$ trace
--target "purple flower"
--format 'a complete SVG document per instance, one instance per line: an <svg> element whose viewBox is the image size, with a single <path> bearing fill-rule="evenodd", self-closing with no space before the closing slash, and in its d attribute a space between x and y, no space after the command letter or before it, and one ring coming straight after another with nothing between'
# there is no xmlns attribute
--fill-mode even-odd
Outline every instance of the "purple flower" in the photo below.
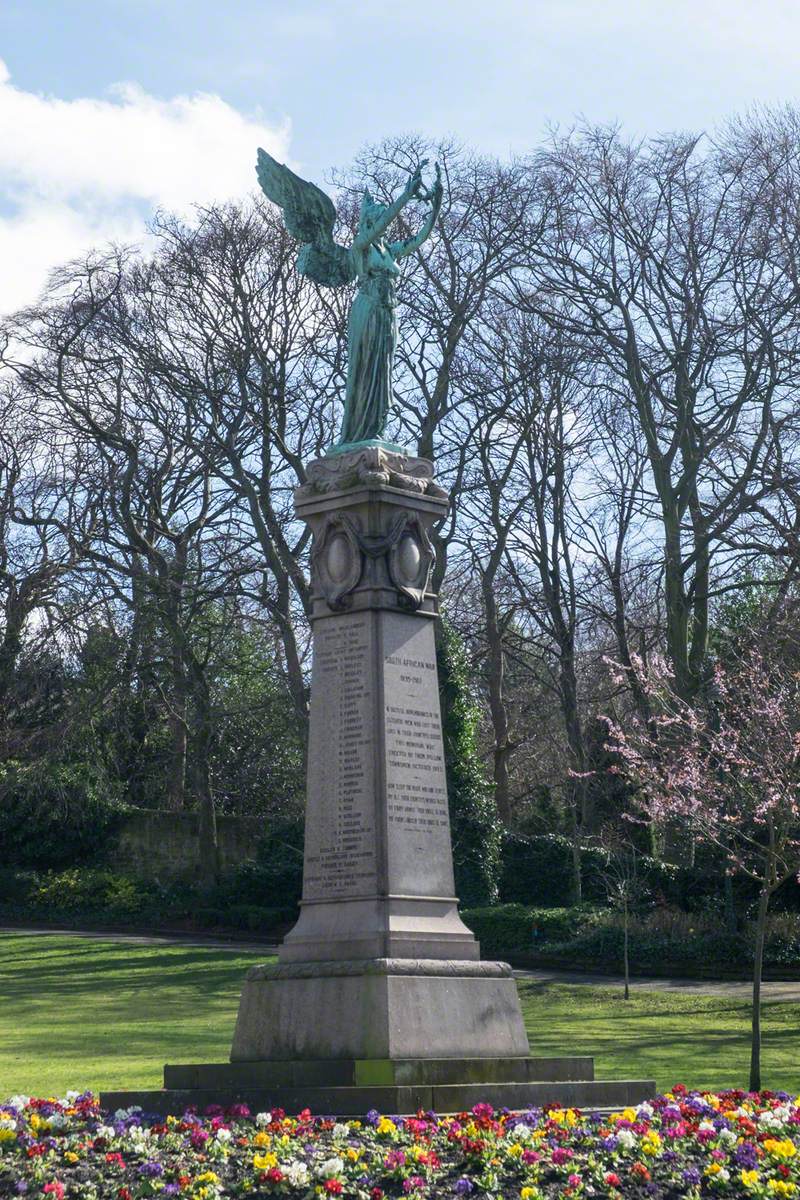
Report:
<svg viewBox="0 0 800 1200"><path fill-rule="evenodd" d="M691 1167L682 1172L682 1179L684 1183L691 1186L695 1186L699 1184L701 1180L701 1176L700 1172L697 1168Z"/></svg>
<svg viewBox="0 0 800 1200"><path fill-rule="evenodd" d="M744 1169L754 1169L758 1163L758 1156L754 1145L749 1142L744 1142L737 1147L734 1153L734 1157L736 1165Z"/></svg>
<svg viewBox="0 0 800 1200"><path fill-rule="evenodd" d="M150 1160L141 1164L138 1169L140 1175L146 1178L158 1178L164 1174L164 1166L160 1163L154 1160Z"/></svg>
<svg viewBox="0 0 800 1200"><path fill-rule="evenodd" d="M380 1113L374 1109L370 1109L367 1113L365 1118L366 1122L372 1126L377 1126L380 1120Z"/></svg>
<svg viewBox="0 0 800 1200"><path fill-rule="evenodd" d="M471 1180L465 1177L461 1177L456 1182L454 1188L455 1194L461 1196L469 1195L474 1189L474 1185Z"/></svg>

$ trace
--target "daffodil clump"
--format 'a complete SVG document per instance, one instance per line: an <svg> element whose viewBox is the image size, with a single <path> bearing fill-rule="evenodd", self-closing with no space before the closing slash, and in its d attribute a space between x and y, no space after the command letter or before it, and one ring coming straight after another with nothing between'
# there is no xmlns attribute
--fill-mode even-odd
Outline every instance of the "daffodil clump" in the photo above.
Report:
<svg viewBox="0 0 800 1200"><path fill-rule="evenodd" d="M316 1117L306 1110L293 1117L278 1109L254 1114L244 1105L156 1118L137 1109L103 1112L90 1092L40 1100L17 1095L0 1107L0 1195L94 1200L181 1196L191 1200L217 1200L222 1197L291 1197L302 1200L340 1196L345 1200L382 1200L392 1198L496 1197L523 1200L640 1197L698 1200L702 1197L745 1197L757 1200L800 1197L800 1103L785 1093L696 1093L677 1086L669 1093L612 1115L555 1107L512 1113L479 1103L470 1112L447 1117L424 1111L406 1118L369 1112L361 1121Z"/></svg>

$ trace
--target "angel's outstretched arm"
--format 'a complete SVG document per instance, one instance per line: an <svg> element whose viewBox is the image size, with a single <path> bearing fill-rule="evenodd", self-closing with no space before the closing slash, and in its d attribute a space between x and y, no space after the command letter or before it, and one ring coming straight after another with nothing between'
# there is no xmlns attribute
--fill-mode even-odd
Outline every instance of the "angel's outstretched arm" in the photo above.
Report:
<svg viewBox="0 0 800 1200"><path fill-rule="evenodd" d="M412 237L392 244L390 250L395 259L401 259L416 250L425 242L432 232L441 208L443 191L438 177L433 189L431 198L432 202L430 213L420 230Z"/></svg>
<svg viewBox="0 0 800 1200"><path fill-rule="evenodd" d="M381 237L386 230L410 200L414 198L422 184L422 171L428 160L423 160L409 178L405 188L395 200L384 211L381 215L369 229L358 235L354 241L354 246L358 249L365 249L371 243Z"/></svg>

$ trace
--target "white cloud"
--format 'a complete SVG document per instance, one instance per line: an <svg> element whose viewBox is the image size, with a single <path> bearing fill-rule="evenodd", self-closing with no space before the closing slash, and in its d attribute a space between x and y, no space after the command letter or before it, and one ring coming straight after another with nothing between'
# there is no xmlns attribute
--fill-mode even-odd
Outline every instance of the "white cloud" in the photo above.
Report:
<svg viewBox="0 0 800 1200"><path fill-rule="evenodd" d="M49 269L100 244L143 240L147 215L158 206L185 213L194 205L243 196L254 188L255 147L261 145L277 157L287 158L288 126L273 127L237 111L218 96L204 93L159 100L133 84L117 84L106 99L84 98L65 100L23 91L12 84L5 64L0 61L0 311L10 311L37 298Z"/></svg>

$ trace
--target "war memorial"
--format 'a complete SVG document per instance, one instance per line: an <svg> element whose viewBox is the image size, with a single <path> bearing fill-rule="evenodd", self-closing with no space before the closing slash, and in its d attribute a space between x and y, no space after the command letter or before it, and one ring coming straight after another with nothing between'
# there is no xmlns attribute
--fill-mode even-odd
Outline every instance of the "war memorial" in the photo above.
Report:
<svg viewBox="0 0 800 1200"><path fill-rule="evenodd" d="M312 530L313 650L303 889L300 918L279 949L278 963L254 967L245 978L229 1063L165 1066L163 1091L104 1093L105 1108L141 1103L147 1111L176 1112L187 1104L236 1103L357 1116L374 1107L386 1112L459 1111L480 1101L508 1108L554 1103L596 1107L636 1104L655 1092L654 1081L596 1081L591 1057L542 1058L532 1055L510 966L481 959L478 942L459 917L454 881L435 649L436 595L431 591L432 535L452 502L435 478L434 464L383 438L391 399L398 264L433 232L444 193L438 170L429 188L423 181L424 162L392 204L380 205L365 191L355 242L347 249L332 240L336 212L329 197L260 150L257 176L266 195L282 207L287 228L302 243L297 269L325 287L358 283L349 319L347 392L340 442L305 468L305 479L295 492L295 512ZM402 241L389 241L390 226L411 199L430 206L419 234Z"/></svg>

